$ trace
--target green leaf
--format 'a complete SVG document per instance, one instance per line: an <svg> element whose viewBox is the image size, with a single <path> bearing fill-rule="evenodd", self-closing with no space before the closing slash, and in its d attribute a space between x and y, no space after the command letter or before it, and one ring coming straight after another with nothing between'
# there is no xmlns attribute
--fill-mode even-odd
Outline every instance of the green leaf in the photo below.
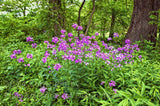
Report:
<svg viewBox="0 0 160 106"><path fill-rule="evenodd" d="M128 106L128 99L125 99L119 103L118 106Z"/></svg>
<svg viewBox="0 0 160 106"><path fill-rule="evenodd" d="M4 89L8 87L6 86L0 86L0 91L4 90Z"/></svg>
<svg viewBox="0 0 160 106"><path fill-rule="evenodd" d="M145 85L143 81L142 84L141 96L144 94L145 90Z"/></svg>

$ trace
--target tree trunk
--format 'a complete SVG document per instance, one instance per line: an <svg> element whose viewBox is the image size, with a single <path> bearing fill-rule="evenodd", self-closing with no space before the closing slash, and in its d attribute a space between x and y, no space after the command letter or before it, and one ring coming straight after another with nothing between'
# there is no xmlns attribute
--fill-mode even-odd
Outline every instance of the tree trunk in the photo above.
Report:
<svg viewBox="0 0 160 106"><path fill-rule="evenodd" d="M92 17L94 13L95 9L95 0L93 0L93 6L92 13L91 13L89 21L85 32L85 36L86 36L89 28L90 22L91 24Z"/></svg>
<svg viewBox="0 0 160 106"><path fill-rule="evenodd" d="M114 28L116 16L115 11L116 10L112 9L112 13L111 24L109 37L112 37L113 39Z"/></svg>
<svg viewBox="0 0 160 106"><path fill-rule="evenodd" d="M79 10L78 22L78 26L80 26L80 14L82 9L85 2L85 0L84 0ZM78 37L80 37L80 34L78 30Z"/></svg>
<svg viewBox="0 0 160 106"><path fill-rule="evenodd" d="M155 43L156 41L155 37L157 37L157 24L149 24L150 21L154 21L148 17L153 14L150 14L150 12L154 11L158 11L158 10L160 7L160 0L134 0L134 7L132 15L131 23L127 33L125 39L130 39L131 43L135 43L133 42L141 40L147 39L145 40L150 40ZM154 13L154 15L155 15L158 16L158 13Z"/></svg>
<svg viewBox="0 0 160 106"><path fill-rule="evenodd" d="M52 14L52 18L54 18L55 19L53 29L56 36L60 36L61 32L60 34L60 31L62 27L62 23L63 19L62 20L63 15L62 17L61 4L61 0L50 0L49 3L52 4L52 9L51 7Z"/></svg>

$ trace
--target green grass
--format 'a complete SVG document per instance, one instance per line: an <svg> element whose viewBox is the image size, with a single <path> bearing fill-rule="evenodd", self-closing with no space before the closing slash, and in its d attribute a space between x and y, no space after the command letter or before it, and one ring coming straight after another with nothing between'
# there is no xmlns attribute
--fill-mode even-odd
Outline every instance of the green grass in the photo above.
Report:
<svg viewBox="0 0 160 106"><path fill-rule="evenodd" d="M69 106L100 106L98 105L107 106L155 106L159 106L160 102L160 64L159 58L158 49L153 50L149 44L146 45L147 48L139 51L134 54L136 56L133 63L128 65L123 64L123 67L119 68L115 68L112 72L111 68L101 60L94 57L94 60L86 59L83 61L90 63L87 66L82 63L75 64L74 62L66 60L62 60L61 56L64 52L57 54L58 59L53 59L56 57L52 56L46 61L48 62L44 64L41 60L46 50L46 46L44 43L40 43L36 49L31 47L30 43L24 42L10 42L1 38L2 43L1 50L0 58L1 62L0 69L0 105L10 106L18 104L21 105L31 105L36 106L40 105L47 106L51 105L56 106L60 106L64 105ZM17 59L12 59L9 57L15 49L19 49L23 52L16 57L24 57L25 62L32 65L29 67L24 67L24 64L17 61ZM57 63L64 65L59 71L54 70L53 65ZM19 102L20 98L14 97L14 92L18 92L18 93L23 95L23 102ZM63 93L67 93L70 97L68 99L64 100L60 97ZM108 83L113 79L116 83L116 87L110 87ZM26 59L26 53L33 54L33 59ZM40 88L44 85L47 89L45 93L41 93ZM100 85L101 81L105 81L105 85ZM137 57L142 54L142 58L141 60ZM55 96L56 94L60 95L56 100ZM113 90L113 88L117 90L117 94ZM106 51L103 47L102 51ZM51 68L46 68L51 65ZM48 72L52 69L51 73Z"/></svg>

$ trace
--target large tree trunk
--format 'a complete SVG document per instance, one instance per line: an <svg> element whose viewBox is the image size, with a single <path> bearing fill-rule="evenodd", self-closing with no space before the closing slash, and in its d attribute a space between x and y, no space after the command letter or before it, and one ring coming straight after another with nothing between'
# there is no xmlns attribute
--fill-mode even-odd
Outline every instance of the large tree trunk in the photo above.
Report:
<svg viewBox="0 0 160 106"><path fill-rule="evenodd" d="M132 15L131 23L127 33L125 39L130 39L132 44L133 43L136 41L142 40L147 39L145 40L150 40L155 43L156 41L155 37L157 37L157 25L155 24L149 24L150 21L154 21L148 17L151 15L153 15L153 14L151 14L152 11L158 11L158 10L160 7L160 0L134 0L134 7ZM158 16L158 13L154 13L154 16L155 15Z"/></svg>
<svg viewBox="0 0 160 106"><path fill-rule="evenodd" d="M62 23L63 19L61 7L61 0L49 0L49 3L52 4L52 9L51 7L52 14L52 18L54 18L55 19L53 29L56 36L60 36L61 33L60 32L61 29L63 24Z"/></svg>

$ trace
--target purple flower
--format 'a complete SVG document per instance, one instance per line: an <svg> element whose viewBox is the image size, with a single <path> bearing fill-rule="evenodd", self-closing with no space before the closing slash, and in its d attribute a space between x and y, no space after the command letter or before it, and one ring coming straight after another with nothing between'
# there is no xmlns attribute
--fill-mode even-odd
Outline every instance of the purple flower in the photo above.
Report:
<svg viewBox="0 0 160 106"><path fill-rule="evenodd" d="M71 42L72 38L69 38L68 41Z"/></svg>
<svg viewBox="0 0 160 106"><path fill-rule="evenodd" d="M63 38L66 36L64 35L59 36L62 38Z"/></svg>
<svg viewBox="0 0 160 106"><path fill-rule="evenodd" d="M30 64L27 64L27 66L30 66Z"/></svg>
<svg viewBox="0 0 160 106"><path fill-rule="evenodd" d="M59 64L55 64L54 69L56 69L58 71L62 66L58 63Z"/></svg>
<svg viewBox="0 0 160 106"><path fill-rule="evenodd" d="M51 48L55 47L55 45L49 44L48 43L47 48Z"/></svg>
<svg viewBox="0 0 160 106"><path fill-rule="evenodd" d="M33 58L33 54L27 54L27 58L31 58L32 59Z"/></svg>
<svg viewBox="0 0 160 106"><path fill-rule="evenodd" d="M51 73L51 71L48 72Z"/></svg>
<svg viewBox="0 0 160 106"><path fill-rule="evenodd" d="M128 39L126 39L125 42L126 44L130 44L130 40Z"/></svg>
<svg viewBox="0 0 160 106"><path fill-rule="evenodd" d="M58 52L54 49L52 51L53 56L54 55Z"/></svg>
<svg viewBox="0 0 160 106"><path fill-rule="evenodd" d="M21 96L16 92L13 94L18 97Z"/></svg>
<svg viewBox="0 0 160 106"><path fill-rule="evenodd" d="M137 51L139 51L139 48L136 48Z"/></svg>
<svg viewBox="0 0 160 106"><path fill-rule="evenodd" d="M73 37L73 34L72 33L68 33L68 37Z"/></svg>
<svg viewBox="0 0 160 106"><path fill-rule="evenodd" d="M142 56L141 55L138 56L141 60Z"/></svg>
<svg viewBox="0 0 160 106"><path fill-rule="evenodd" d="M64 93L63 94L62 96L61 96L64 100L68 98L68 94Z"/></svg>
<svg viewBox="0 0 160 106"><path fill-rule="evenodd" d="M48 51L46 51L44 55L44 56L48 57L50 55Z"/></svg>
<svg viewBox="0 0 160 106"><path fill-rule="evenodd" d="M50 68L50 66L47 67Z"/></svg>
<svg viewBox="0 0 160 106"><path fill-rule="evenodd" d="M112 81L109 83L109 86L115 86L116 82L115 84L115 81L110 80Z"/></svg>
<svg viewBox="0 0 160 106"><path fill-rule="evenodd" d="M46 63L47 61L47 57L43 57L42 59L43 63Z"/></svg>
<svg viewBox="0 0 160 106"><path fill-rule="evenodd" d="M93 36L90 38L94 39L97 37Z"/></svg>
<svg viewBox="0 0 160 106"><path fill-rule="evenodd" d="M102 85L106 82L102 81L101 84Z"/></svg>
<svg viewBox="0 0 160 106"><path fill-rule="evenodd" d="M70 46L73 47L74 45L74 43L71 43Z"/></svg>
<svg viewBox="0 0 160 106"><path fill-rule="evenodd" d="M84 28L82 26L78 26L78 30L82 30Z"/></svg>
<svg viewBox="0 0 160 106"><path fill-rule="evenodd" d="M59 95L55 95L55 98L59 97Z"/></svg>
<svg viewBox="0 0 160 106"><path fill-rule="evenodd" d="M107 40L110 41L108 40L112 40L112 38L110 36Z"/></svg>
<svg viewBox="0 0 160 106"><path fill-rule="evenodd" d="M43 42L49 44L49 41L45 41Z"/></svg>
<svg viewBox="0 0 160 106"><path fill-rule="evenodd" d="M66 31L62 29L61 32L63 35Z"/></svg>
<svg viewBox="0 0 160 106"><path fill-rule="evenodd" d="M80 36L81 38L85 36L83 35L82 33Z"/></svg>
<svg viewBox="0 0 160 106"><path fill-rule="evenodd" d="M115 89L112 90L116 93L117 93L117 90Z"/></svg>
<svg viewBox="0 0 160 106"><path fill-rule="evenodd" d="M14 49L13 54L18 54L18 52L19 51L15 50Z"/></svg>
<svg viewBox="0 0 160 106"><path fill-rule="evenodd" d="M57 43L59 41L58 38L59 37L53 37L52 40L52 42Z"/></svg>
<svg viewBox="0 0 160 106"><path fill-rule="evenodd" d="M48 89L44 87L42 87L41 89L40 87L40 92L43 93Z"/></svg>
<svg viewBox="0 0 160 106"><path fill-rule="evenodd" d="M21 50L17 50L17 54L20 54L21 52Z"/></svg>
<svg viewBox="0 0 160 106"><path fill-rule="evenodd" d="M26 38L26 41L29 42L29 41L33 42L33 38L29 36L29 37Z"/></svg>
<svg viewBox="0 0 160 106"><path fill-rule="evenodd" d="M16 55L14 54L12 54L10 55L11 59L16 58Z"/></svg>
<svg viewBox="0 0 160 106"><path fill-rule="evenodd" d="M18 59L16 60L20 62L18 63L24 62L23 58L21 57Z"/></svg>
<svg viewBox="0 0 160 106"><path fill-rule="evenodd" d="M23 102L22 98L18 101Z"/></svg>
<svg viewBox="0 0 160 106"><path fill-rule="evenodd" d="M114 33L113 36L115 37L119 37L118 33Z"/></svg>
<svg viewBox="0 0 160 106"><path fill-rule="evenodd" d="M100 34L97 32L94 34L97 36Z"/></svg>
<svg viewBox="0 0 160 106"><path fill-rule="evenodd" d="M72 26L75 30L78 25L77 24L73 24Z"/></svg>
<svg viewBox="0 0 160 106"><path fill-rule="evenodd" d="M75 63L81 63L82 61L82 59L79 59L75 60Z"/></svg>
<svg viewBox="0 0 160 106"><path fill-rule="evenodd" d="M32 45L32 48L36 48L37 46L36 42L35 44L34 42Z"/></svg>

